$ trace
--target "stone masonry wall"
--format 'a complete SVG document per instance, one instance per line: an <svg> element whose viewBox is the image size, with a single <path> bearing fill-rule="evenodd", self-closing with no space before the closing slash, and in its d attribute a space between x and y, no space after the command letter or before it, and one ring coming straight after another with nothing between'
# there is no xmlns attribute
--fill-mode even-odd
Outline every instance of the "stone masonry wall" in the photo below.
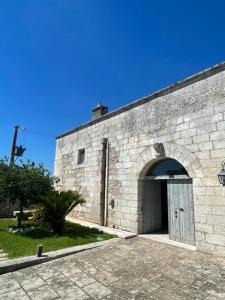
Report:
<svg viewBox="0 0 225 300"><path fill-rule="evenodd" d="M194 210L195 216L196 244L199 250L218 255L225 255L225 187L219 185L217 174L221 168L221 164L225 157L225 72L222 71L209 77L186 86L127 111L114 115L110 118L65 136L57 139L55 167L55 175L60 176L64 188L78 190L83 194L86 200L86 204L77 208L70 215L94 222L99 223L100 165L101 138L107 138L109 142L109 200L115 200L115 207L108 206L109 214L108 225L121 229L136 232L141 231L141 192L137 180L142 176L156 156L153 145L158 142L163 143L166 156L177 159L187 170L193 181ZM85 161L83 165L77 165L78 150L85 148Z"/></svg>

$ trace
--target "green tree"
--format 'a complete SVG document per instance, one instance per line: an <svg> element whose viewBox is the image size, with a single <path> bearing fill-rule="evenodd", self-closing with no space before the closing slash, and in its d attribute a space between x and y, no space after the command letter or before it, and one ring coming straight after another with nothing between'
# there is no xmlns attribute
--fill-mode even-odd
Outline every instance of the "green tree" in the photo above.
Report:
<svg viewBox="0 0 225 300"><path fill-rule="evenodd" d="M58 234L62 234L64 229L65 219L66 215L76 206L79 204L81 204L85 203L85 201L80 194L76 191L73 191L70 190L66 191L53 191L40 198L42 199L41 206L41 208L44 213L45 216L50 223L54 232Z"/></svg>
<svg viewBox="0 0 225 300"><path fill-rule="evenodd" d="M13 163L9 164L7 159L2 159L4 160L0 160L0 199L2 203L5 199L9 199L12 203L19 202L20 213L18 217L18 227L21 227L22 216L23 214L23 207L28 204L36 203L40 201L40 197L44 195L53 190L54 178L55 177L51 177L50 172L41 164L36 164L31 161L23 162L21 160L19 164Z"/></svg>

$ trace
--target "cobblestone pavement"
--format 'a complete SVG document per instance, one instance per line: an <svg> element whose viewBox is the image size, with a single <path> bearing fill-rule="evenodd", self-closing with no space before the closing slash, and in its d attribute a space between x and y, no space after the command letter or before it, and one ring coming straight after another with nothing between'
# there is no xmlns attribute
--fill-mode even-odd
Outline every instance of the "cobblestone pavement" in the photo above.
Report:
<svg viewBox="0 0 225 300"><path fill-rule="evenodd" d="M119 300L124 299L204 299L212 300L217 299L225 299L225 260L217 258L204 254L152 241L148 239L138 237L128 240L113 241L103 247L90 250L36 266L27 268L0 276L0 299L39 299L115 299Z"/></svg>

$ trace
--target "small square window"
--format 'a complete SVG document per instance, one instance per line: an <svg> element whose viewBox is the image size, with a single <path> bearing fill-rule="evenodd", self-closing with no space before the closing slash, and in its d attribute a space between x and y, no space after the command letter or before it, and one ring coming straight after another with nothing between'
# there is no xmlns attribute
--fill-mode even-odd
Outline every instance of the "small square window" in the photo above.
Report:
<svg viewBox="0 0 225 300"><path fill-rule="evenodd" d="M85 149L80 149L78 152L78 164L83 164L85 159Z"/></svg>

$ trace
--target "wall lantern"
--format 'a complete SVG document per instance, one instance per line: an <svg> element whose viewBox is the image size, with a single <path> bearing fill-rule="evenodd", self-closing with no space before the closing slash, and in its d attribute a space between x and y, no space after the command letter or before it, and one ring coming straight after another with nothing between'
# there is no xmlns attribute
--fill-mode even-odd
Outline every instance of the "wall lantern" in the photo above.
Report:
<svg viewBox="0 0 225 300"><path fill-rule="evenodd" d="M222 164L222 168L220 172L218 173L218 177L220 184L223 184L221 185L225 186L225 160Z"/></svg>

